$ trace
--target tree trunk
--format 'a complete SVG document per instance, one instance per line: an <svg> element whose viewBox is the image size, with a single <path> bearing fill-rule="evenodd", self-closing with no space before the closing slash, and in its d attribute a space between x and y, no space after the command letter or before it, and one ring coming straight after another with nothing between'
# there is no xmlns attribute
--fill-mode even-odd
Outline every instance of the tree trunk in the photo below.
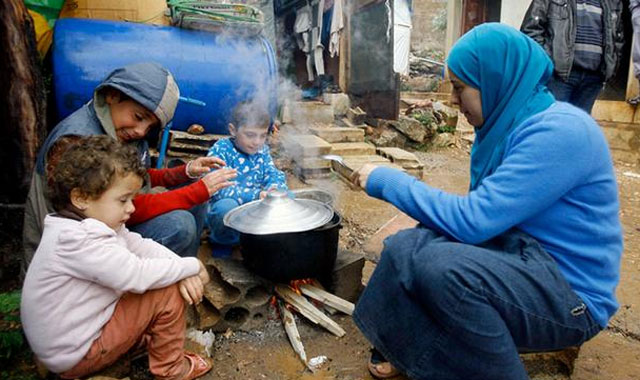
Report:
<svg viewBox="0 0 640 380"><path fill-rule="evenodd" d="M37 152L47 133L46 122L46 97L36 44L33 22L22 0L0 0L0 51L2 55L0 62L0 98L0 126L1 130L0 147L0 162L3 166L0 170L0 203L24 203L28 190Z"/></svg>

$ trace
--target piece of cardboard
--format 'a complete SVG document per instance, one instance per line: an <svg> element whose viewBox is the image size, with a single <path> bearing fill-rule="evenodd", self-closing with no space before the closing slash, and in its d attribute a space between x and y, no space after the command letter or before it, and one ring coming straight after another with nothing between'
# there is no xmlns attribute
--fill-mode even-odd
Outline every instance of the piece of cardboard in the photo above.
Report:
<svg viewBox="0 0 640 380"><path fill-rule="evenodd" d="M166 0L66 0L58 18L83 18L100 19L120 21L141 22L150 24L165 25L170 25L169 18L164 15L167 9Z"/></svg>

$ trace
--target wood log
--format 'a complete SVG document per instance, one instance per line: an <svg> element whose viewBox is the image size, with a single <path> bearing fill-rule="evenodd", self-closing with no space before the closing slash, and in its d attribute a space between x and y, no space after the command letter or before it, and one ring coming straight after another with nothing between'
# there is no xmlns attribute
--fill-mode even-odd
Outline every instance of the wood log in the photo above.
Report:
<svg viewBox="0 0 640 380"><path fill-rule="evenodd" d="M355 307L356 306L352 303L336 296L324 290L314 286L310 284L304 284L300 286L301 293L306 296L316 300L332 308L340 311L348 315L352 315Z"/></svg>
<svg viewBox="0 0 640 380"><path fill-rule="evenodd" d="M47 133L46 122L46 98L43 79L40 68L40 59L37 51L33 21L22 0L2 0L0 4L0 46L3 56L0 60L0 68L3 78L0 82L0 114L2 118L2 138L0 144L0 161L6 164L0 175L0 183L12 185L3 187L0 191L0 203L22 203L27 195L37 152Z"/></svg>
<svg viewBox="0 0 640 380"><path fill-rule="evenodd" d="M323 327L338 337L343 337L346 333L339 325L310 303L302 296L298 294L286 285L276 285L275 290L278 295L279 296L293 307L302 315L314 323Z"/></svg>
<svg viewBox="0 0 640 380"><path fill-rule="evenodd" d="M278 300L278 305L280 313L281 318L286 332L290 342L295 352L296 352L307 368L308 368L314 373L314 369L309 365L305 350L301 340L299 332L297 328L293 314L287 309L285 304L282 300Z"/></svg>

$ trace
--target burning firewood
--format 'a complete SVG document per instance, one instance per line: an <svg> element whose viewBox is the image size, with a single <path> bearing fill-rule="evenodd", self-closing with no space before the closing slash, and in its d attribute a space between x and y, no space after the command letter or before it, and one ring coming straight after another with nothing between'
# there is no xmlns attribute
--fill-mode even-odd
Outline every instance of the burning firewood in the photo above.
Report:
<svg viewBox="0 0 640 380"><path fill-rule="evenodd" d="M303 284L299 286L299 288L303 295L318 301L332 308L340 311L348 315L352 315L355 307L354 304L336 296L324 290L310 284Z"/></svg>
<svg viewBox="0 0 640 380"><path fill-rule="evenodd" d="M295 352L296 352L307 368L308 368L314 373L314 369L309 365L304 347L301 340L293 314L288 310L283 302L279 300L277 303L282 321L286 332L290 342Z"/></svg>
<svg viewBox="0 0 640 380"><path fill-rule="evenodd" d="M318 324L326 329L330 332L339 337L345 336L345 331L336 323L304 298L289 287L285 285L276 285L275 290L276 292L282 299L293 307L301 314L312 322Z"/></svg>

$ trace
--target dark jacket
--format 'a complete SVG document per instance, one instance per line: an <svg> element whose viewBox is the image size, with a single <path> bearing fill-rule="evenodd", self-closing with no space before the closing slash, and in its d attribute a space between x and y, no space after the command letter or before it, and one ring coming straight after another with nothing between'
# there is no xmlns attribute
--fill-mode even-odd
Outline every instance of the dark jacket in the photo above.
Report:
<svg viewBox="0 0 640 380"><path fill-rule="evenodd" d="M577 8L575 0L533 0L527 11L520 30L530 36L540 44L553 60L556 74L563 80L567 80L571 72L574 59L576 32L576 18ZM604 43L602 73L606 81L614 75L621 57L624 40L623 25L621 17L623 5L621 0L601 0L603 11L603 39Z"/></svg>

